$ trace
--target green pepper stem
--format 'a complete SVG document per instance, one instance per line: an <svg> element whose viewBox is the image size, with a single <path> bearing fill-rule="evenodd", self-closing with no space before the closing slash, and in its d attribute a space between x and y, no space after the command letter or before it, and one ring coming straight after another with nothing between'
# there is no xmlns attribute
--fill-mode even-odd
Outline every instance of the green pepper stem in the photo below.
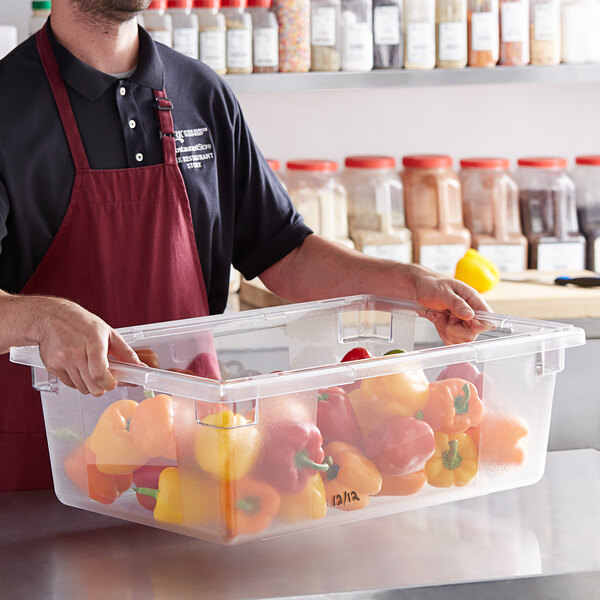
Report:
<svg viewBox="0 0 600 600"><path fill-rule="evenodd" d="M260 499L256 497L245 497L240 499L236 503L236 508L248 513L253 514L259 511L260 507Z"/></svg>
<svg viewBox="0 0 600 600"><path fill-rule="evenodd" d="M462 389L464 394L458 396L454 398L454 402L455 410L457 414L463 414L467 413L469 409L470 389L468 384L464 384Z"/></svg>
<svg viewBox="0 0 600 600"><path fill-rule="evenodd" d="M153 390L145 390L144 393L144 397L147 399L152 398L156 395L155 394Z"/></svg>
<svg viewBox="0 0 600 600"><path fill-rule="evenodd" d="M401 349L392 349L383 354L383 356L388 356L396 354L400 354L405 353L405 351Z"/></svg>
<svg viewBox="0 0 600 600"><path fill-rule="evenodd" d="M340 469L339 465L335 464L333 460L332 456L327 456L324 460L323 464L328 466L326 478L330 481L336 478L338 474L339 469Z"/></svg>
<svg viewBox="0 0 600 600"><path fill-rule="evenodd" d="M318 396L318 401L325 401L329 398L329 394L327 393L319 393Z"/></svg>
<svg viewBox="0 0 600 600"><path fill-rule="evenodd" d="M142 487L138 487L134 486L133 489L135 492L146 496L154 498L156 501L158 496L159 490L157 489Z"/></svg>
<svg viewBox="0 0 600 600"><path fill-rule="evenodd" d="M419 420L424 420L424 414L423 410L420 410L415 414L415 418Z"/></svg>
<svg viewBox="0 0 600 600"><path fill-rule="evenodd" d="M296 453L294 459L294 463L297 469L300 470L303 468L308 468L319 471L324 472L329 469L329 465L322 463L318 463L314 461L309 458L307 450L303 450L303 451Z"/></svg>
<svg viewBox="0 0 600 600"><path fill-rule="evenodd" d="M462 456L458 452L458 440L450 440L448 443L449 449L443 453L442 457L443 459L443 465L446 469L450 470L454 470L458 468L462 462Z"/></svg>

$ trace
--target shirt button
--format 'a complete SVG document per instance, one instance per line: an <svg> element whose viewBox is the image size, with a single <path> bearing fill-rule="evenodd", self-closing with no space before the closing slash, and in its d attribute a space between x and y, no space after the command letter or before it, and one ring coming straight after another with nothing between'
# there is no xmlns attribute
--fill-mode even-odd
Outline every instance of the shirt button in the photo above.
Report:
<svg viewBox="0 0 600 600"><path fill-rule="evenodd" d="M135 157L136 161L138 162L142 162L144 157L142 153L137 153Z"/></svg>
<svg viewBox="0 0 600 600"><path fill-rule="evenodd" d="M127 92L125 87L121 86L123 87L120 87L119 92L121 96L125 96Z"/></svg>
<svg viewBox="0 0 600 600"><path fill-rule="evenodd" d="M130 129L134 129L136 126L136 121L132 119L130 120L129 121L129 125Z"/></svg>

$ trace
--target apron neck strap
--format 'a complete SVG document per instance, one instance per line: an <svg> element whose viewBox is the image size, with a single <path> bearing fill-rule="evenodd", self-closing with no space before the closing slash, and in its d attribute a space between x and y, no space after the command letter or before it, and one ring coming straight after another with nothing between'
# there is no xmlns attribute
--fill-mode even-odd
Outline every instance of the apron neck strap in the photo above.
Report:
<svg viewBox="0 0 600 600"><path fill-rule="evenodd" d="M176 164L176 148L174 126L172 115L173 105L166 95L166 91L164 90L154 90L155 99L157 110L157 116L160 126L160 135L162 142L164 164Z"/></svg>

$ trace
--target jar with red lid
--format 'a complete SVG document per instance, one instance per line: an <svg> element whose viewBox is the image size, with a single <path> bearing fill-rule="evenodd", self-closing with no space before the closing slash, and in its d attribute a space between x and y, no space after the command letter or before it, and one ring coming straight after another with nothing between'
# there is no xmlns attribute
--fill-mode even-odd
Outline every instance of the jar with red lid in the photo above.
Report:
<svg viewBox="0 0 600 600"><path fill-rule="evenodd" d="M255 73L273 73L278 71L279 65L279 50L278 23L275 14L271 9L272 5L272 0L247 0L247 10L252 19L253 41L253 69Z"/></svg>
<svg viewBox="0 0 600 600"><path fill-rule="evenodd" d="M573 173L576 189L576 205L580 229L586 237L587 243L587 268L594 271L600 271L600 155L592 156L577 156L576 161L576 167Z"/></svg>
<svg viewBox="0 0 600 600"><path fill-rule="evenodd" d="M166 12L167 4L167 0L152 0L143 14L144 27L154 41L161 43L169 47L173 47L173 26L171 16Z"/></svg>
<svg viewBox="0 0 600 600"><path fill-rule="evenodd" d="M222 75L226 73L226 24L224 15L219 12L220 4L220 0L194 0L193 4L193 8L198 20L199 36L199 59L213 69L217 73Z"/></svg>
<svg viewBox="0 0 600 600"><path fill-rule="evenodd" d="M327 160L292 160L287 163L287 173L285 177L285 183L292 202L303 217L307 225L316 233L354 249L354 244L349 237L347 205L347 193L338 176L338 166L335 161Z"/></svg>
<svg viewBox="0 0 600 600"><path fill-rule="evenodd" d="M410 231L406 228L404 211L403 190L401 179L396 170L396 160L391 156L350 156L345 159L345 170L342 176L342 182L347 191L350 235L358 250L367 255L404 262L412 262L412 241Z"/></svg>
<svg viewBox="0 0 600 600"><path fill-rule="evenodd" d="M499 61L501 65L516 66L523 66L529 64L530 60L530 33L529 29L530 13L529 0L500 0L500 57Z"/></svg>
<svg viewBox="0 0 600 600"><path fill-rule="evenodd" d="M168 0L167 7L172 20L173 28L173 49L191 58L198 59L198 18L192 11L192 0Z"/></svg>
<svg viewBox="0 0 600 600"><path fill-rule="evenodd" d="M403 166L404 200L407 225L413 235L413 260L421 265L445 274L454 274L456 264L464 255L471 243L471 237L463 222L460 179L453 170L451 157L442 155L415 155L403 157Z"/></svg>
<svg viewBox="0 0 600 600"><path fill-rule="evenodd" d="M529 241L529 267L545 271L580 270L585 267L585 240L579 232L575 200L575 185L573 179L567 174L567 159L554 157L519 158L516 179L520 192L520 208L523 230Z"/></svg>
<svg viewBox="0 0 600 600"><path fill-rule="evenodd" d="M527 268L527 238L522 234L519 210L519 194L517 184L509 172L510 164L509 159L497 158L469 158L460 161L461 169L460 174L465 225L472 234L472 247L491 260L504 272L521 271Z"/></svg>
<svg viewBox="0 0 600 600"><path fill-rule="evenodd" d="M246 10L246 0L221 0L221 11L224 15L226 20L226 54L227 72L231 74L248 74L253 72L253 60L252 51L253 47L252 34L252 17Z"/></svg>

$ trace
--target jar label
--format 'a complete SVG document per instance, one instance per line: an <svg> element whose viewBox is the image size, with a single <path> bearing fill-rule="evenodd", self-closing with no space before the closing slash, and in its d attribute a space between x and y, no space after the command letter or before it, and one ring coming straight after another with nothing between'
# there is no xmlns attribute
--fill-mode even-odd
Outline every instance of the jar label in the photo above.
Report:
<svg viewBox="0 0 600 600"><path fill-rule="evenodd" d="M442 61L459 61L466 60L467 56L467 35L465 22L448 22L439 24L439 59Z"/></svg>
<svg viewBox="0 0 600 600"><path fill-rule="evenodd" d="M368 23L365 22L361 23L345 23L343 31L343 43L342 66L345 70L361 69L365 68L370 63L372 65L373 56L372 39L372 33Z"/></svg>
<svg viewBox="0 0 600 600"><path fill-rule="evenodd" d="M512 272L521 271L527 268L527 260L526 249L523 245L517 244L480 244L477 249L479 253L496 264L501 272Z"/></svg>
<svg viewBox="0 0 600 600"><path fill-rule="evenodd" d="M374 8L374 43L377 45L400 45L400 29L401 25L399 7L397 6L380 6Z"/></svg>
<svg viewBox="0 0 600 600"><path fill-rule="evenodd" d="M194 28L178 28L173 30L173 49L191 58L198 59L198 30Z"/></svg>
<svg viewBox="0 0 600 600"><path fill-rule="evenodd" d="M362 247L362 253L368 256L397 261L399 262L410 263L412 259L411 244L392 244L366 245Z"/></svg>
<svg viewBox="0 0 600 600"><path fill-rule="evenodd" d="M555 243L539 243L537 250L537 269L543 271L576 270L583 270L585 267L585 244L581 242L559 242Z"/></svg>
<svg viewBox="0 0 600 600"><path fill-rule="evenodd" d="M171 48L173 47L173 39L171 30L158 29L156 30L147 30L150 35L155 42L161 43Z"/></svg>
<svg viewBox="0 0 600 600"><path fill-rule="evenodd" d="M251 29L247 28L227 29L227 67L234 69L252 70L252 34Z"/></svg>
<svg viewBox="0 0 600 600"><path fill-rule="evenodd" d="M311 13L311 44L315 46L336 46L336 11L335 7L314 7Z"/></svg>
<svg viewBox="0 0 600 600"><path fill-rule="evenodd" d="M200 32L200 60L212 68L216 71L224 71L226 68L226 33L224 29L223 30L207 31Z"/></svg>
<svg viewBox="0 0 600 600"><path fill-rule="evenodd" d="M253 39L254 65L258 67L277 67L279 62L278 29L273 27L269 28L262 28L254 29L253 34Z"/></svg>
<svg viewBox="0 0 600 600"><path fill-rule="evenodd" d="M471 46L473 51L483 51L487 52L497 50L498 40L497 22L495 14L490 12L479 12L472 14L471 29Z"/></svg>
<svg viewBox="0 0 600 600"><path fill-rule="evenodd" d="M536 41L549 41L551 42L559 40L560 30L560 13L558 0L548 3L537 3L534 7L534 37Z"/></svg>
<svg viewBox="0 0 600 600"><path fill-rule="evenodd" d="M410 64L424 64L435 63L435 23L407 23L406 54L406 62Z"/></svg>
<svg viewBox="0 0 600 600"><path fill-rule="evenodd" d="M420 257L419 264L425 267L444 274L450 275L454 275L457 263L463 257L467 250L467 246L463 244L442 244L438 245L424 245L420 247Z"/></svg>
<svg viewBox="0 0 600 600"><path fill-rule="evenodd" d="M516 42L527 42L529 37L528 26L528 10L525 2L520 2L510 1L508 2L503 2L501 6L501 21L502 41L511 43Z"/></svg>

